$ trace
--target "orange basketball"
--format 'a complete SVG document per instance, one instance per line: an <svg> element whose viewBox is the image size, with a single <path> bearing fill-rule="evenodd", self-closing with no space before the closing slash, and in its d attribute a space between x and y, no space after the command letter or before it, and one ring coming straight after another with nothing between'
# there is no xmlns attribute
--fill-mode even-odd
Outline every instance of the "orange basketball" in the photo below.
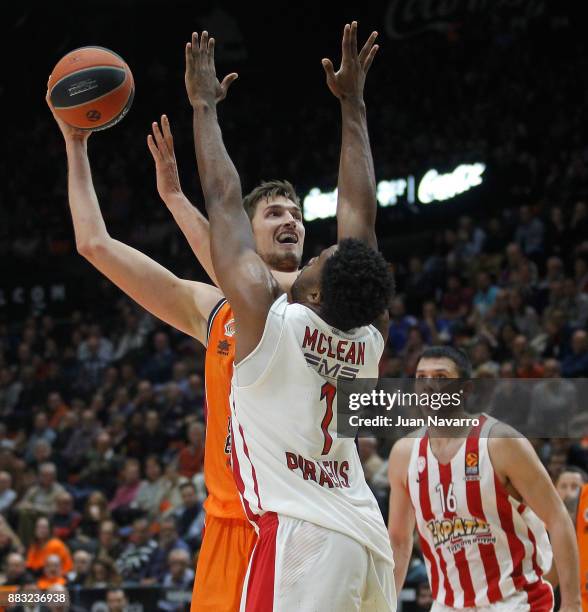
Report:
<svg viewBox="0 0 588 612"><path fill-rule="evenodd" d="M128 66L120 56L110 50L100 47L82 47L67 54L57 63L51 74L48 85L50 101L58 117L73 127L92 130L102 130L112 126L121 120L127 113L132 103L134 95L134 82L132 74Z"/></svg>

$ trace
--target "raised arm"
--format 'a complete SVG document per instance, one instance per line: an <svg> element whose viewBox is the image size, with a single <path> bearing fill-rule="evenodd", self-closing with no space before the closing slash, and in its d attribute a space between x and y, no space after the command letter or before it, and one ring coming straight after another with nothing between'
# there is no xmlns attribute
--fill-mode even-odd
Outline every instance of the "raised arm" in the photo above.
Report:
<svg viewBox="0 0 588 612"><path fill-rule="evenodd" d="M194 254L212 281L218 286L213 266L210 252L209 223L207 219L188 199L183 192L180 183L174 148L173 138L169 121L166 115L161 116L161 128L156 121L152 125L153 135L149 134L147 139L148 147L155 161L158 192L189 244Z"/></svg>
<svg viewBox="0 0 588 612"><path fill-rule="evenodd" d="M337 223L338 229L338 241L347 238L355 238L365 241L373 248L377 248L375 225L377 207L375 174L367 127L366 109L363 97L363 92L366 76L378 48L374 43L378 33L373 31L358 55L357 47L357 21L350 24L345 25L342 43L342 60L339 70L335 72L331 60L323 58L322 63L326 73L329 89L340 100L342 119L342 137L338 184Z"/></svg>
<svg viewBox="0 0 588 612"><path fill-rule="evenodd" d="M257 254L251 225L243 207L240 180L233 163L226 150L217 117L216 104L219 88L225 87L238 77L235 73L230 74L220 83L216 76L214 60L214 39L208 37L208 32L203 32L201 40L195 32L186 47L186 72L185 77L188 96L194 112L194 137L199 174L210 224L212 257L215 271L222 290L231 304L239 331L239 341L236 346L235 362L239 362L253 350L261 340L269 308L281 291L266 265Z"/></svg>
<svg viewBox="0 0 588 612"><path fill-rule="evenodd" d="M65 139L68 164L68 195L78 252L123 291L153 315L206 344L206 324L209 313L222 296L218 289L209 285L180 279L156 262L137 250L111 237L107 232L93 184L87 150L87 142L90 132L74 129L55 117Z"/></svg>

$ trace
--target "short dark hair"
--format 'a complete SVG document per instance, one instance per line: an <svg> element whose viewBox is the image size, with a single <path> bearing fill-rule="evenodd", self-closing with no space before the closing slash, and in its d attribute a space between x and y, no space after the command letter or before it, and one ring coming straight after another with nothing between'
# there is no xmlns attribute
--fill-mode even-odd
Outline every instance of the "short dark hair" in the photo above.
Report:
<svg viewBox="0 0 588 612"><path fill-rule="evenodd" d="M449 346L433 346L425 349L421 354L418 361L429 358L433 359L444 358L448 359L454 363L458 372L459 378L466 379L470 379L472 375L472 365L470 360L466 353L460 349Z"/></svg>
<svg viewBox="0 0 588 612"><path fill-rule="evenodd" d="M383 256L360 240L346 239L340 242L336 251L326 262L322 271L321 286L321 316L329 324L343 332L371 323L389 307L390 300L394 292L394 278L389 266Z"/></svg>
<svg viewBox="0 0 588 612"><path fill-rule="evenodd" d="M250 220L254 217L258 203L262 200L267 200L278 196L282 196L291 200L301 209L300 200L292 184L286 180L272 180L270 181L264 181L256 187L247 195L243 198L243 206Z"/></svg>
<svg viewBox="0 0 588 612"><path fill-rule="evenodd" d="M569 465L565 465L559 472L555 480L556 484L557 481L563 473L572 473L580 475L584 484L588 483L588 475L586 471L577 466Z"/></svg>

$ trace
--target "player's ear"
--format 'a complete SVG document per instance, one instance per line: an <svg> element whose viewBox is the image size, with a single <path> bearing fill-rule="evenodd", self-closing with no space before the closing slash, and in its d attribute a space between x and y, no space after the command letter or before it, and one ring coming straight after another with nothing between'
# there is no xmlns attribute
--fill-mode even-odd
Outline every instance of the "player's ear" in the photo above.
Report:
<svg viewBox="0 0 588 612"><path fill-rule="evenodd" d="M309 291L307 298L309 303L313 304L318 306L321 302L321 293L319 288Z"/></svg>

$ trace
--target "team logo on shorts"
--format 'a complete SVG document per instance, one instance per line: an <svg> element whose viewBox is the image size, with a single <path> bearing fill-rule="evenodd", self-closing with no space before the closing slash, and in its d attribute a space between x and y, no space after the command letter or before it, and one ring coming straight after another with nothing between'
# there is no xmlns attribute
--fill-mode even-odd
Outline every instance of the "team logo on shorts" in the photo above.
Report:
<svg viewBox="0 0 588 612"><path fill-rule="evenodd" d="M235 321L236 320L232 319L226 323L224 327L225 329L225 334L227 337L231 337L235 334L236 330L235 325Z"/></svg>
<svg viewBox="0 0 588 612"><path fill-rule="evenodd" d="M425 457L421 456L419 456L417 460L417 469L419 473L422 473L425 469L426 465L426 461Z"/></svg>
<svg viewBox="0 0 588 612"><path fill-rule="evenodd" d="M479 457L477 452L470 452L466 454L465 463L465 470L466 478L474 478L479 477Z"/></svg>

